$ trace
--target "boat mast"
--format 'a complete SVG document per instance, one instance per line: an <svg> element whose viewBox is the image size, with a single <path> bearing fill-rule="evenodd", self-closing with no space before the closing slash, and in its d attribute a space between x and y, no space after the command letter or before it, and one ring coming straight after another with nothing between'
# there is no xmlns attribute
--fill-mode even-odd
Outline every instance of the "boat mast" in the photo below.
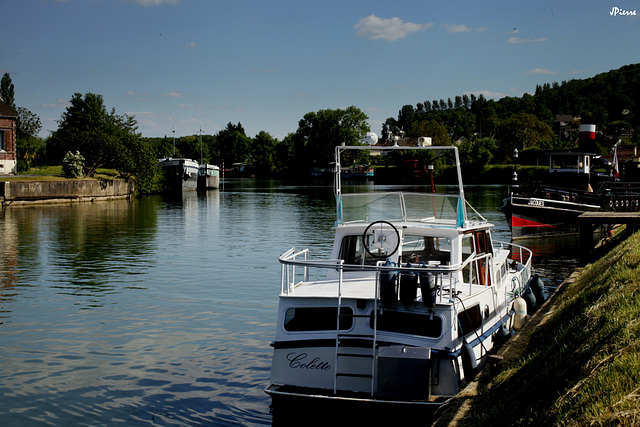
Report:
<svg viewBox="0 0 640 427"><path fill-rule="evenodd" d="M175 127L173 124L172 133L173 151L173 157L175 157Z"/></svg>
<svg viewBox="0 0 640 427"><path fill-rule="evenodd" d="M201 151L200 164L204 163L203 162L203 153L202 140L201 136L202 134L202 130L200 127L200 137L199 135L200 143L200 153Z"/></svg>

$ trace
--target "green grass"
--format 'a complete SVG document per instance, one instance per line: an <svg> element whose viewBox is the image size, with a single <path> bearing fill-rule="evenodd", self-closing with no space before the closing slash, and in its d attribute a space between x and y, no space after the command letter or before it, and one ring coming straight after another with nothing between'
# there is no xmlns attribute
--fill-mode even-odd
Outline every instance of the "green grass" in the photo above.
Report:
<svg viewBox="0 0 640 427"><path fill-rule="evenodd" d="M594 425L640 425L640 233L636 233L618 245L596 262L586 267L575 282L553 300L552 316L533 333L523 358L509 366L505 366L502 373L492 380L481 376L478 394L461 425L564 425L571 426Z"/></svg>
<svg viewBox="0 0 640 427"><path fill-rule="evenodd" d="M45 166L41 167L31 167L28 172L20 172L19 174L12 176L3 176L0 180L3 181L51 181L64 180L68 179L63 176L62 166ZM92 178L81 178L84 179L115 179L117 176L117 172L113 169L107 169L99 168Z"/></svg>

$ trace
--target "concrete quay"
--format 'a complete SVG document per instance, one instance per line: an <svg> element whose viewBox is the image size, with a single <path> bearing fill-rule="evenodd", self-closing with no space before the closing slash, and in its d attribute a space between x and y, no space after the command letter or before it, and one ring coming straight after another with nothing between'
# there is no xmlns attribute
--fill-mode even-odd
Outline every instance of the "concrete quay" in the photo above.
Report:
<svg viewBox="0 0 640 427"><path fill-rule="evenodd" d="M134 180L113 179L115 180L71 180L49 181L0 181L0 204L4 207L20 205L86 202L115 199L132 198L135 190Z"/></svg>

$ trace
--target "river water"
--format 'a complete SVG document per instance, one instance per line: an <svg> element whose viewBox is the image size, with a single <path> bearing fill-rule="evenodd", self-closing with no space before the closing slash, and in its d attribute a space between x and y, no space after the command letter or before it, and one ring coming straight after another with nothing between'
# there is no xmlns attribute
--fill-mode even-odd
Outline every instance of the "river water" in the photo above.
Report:
<svg viewBox="0 0 640 427"><path fill-rule="evenodd" d="M202 193L190 192L178 200L147 196L136 200L48 206L12 207L0 211L0 421L1 426L50 425L235 425L250 426L271 425L270 400L263 390L268 384L272 341L274 334L281 271L276 257L292 246L311 248L313 257L327 256L332 242L335 213L332 189L327 183L306 188L276 181L237 180L224 182L224 189ZM576 265L574 239L551 242L533 242L535 269L552 288ZM505 187L466 187L467 199L480 213L496 225L494 240L509 240L509 230L499 208Z"/></svg>

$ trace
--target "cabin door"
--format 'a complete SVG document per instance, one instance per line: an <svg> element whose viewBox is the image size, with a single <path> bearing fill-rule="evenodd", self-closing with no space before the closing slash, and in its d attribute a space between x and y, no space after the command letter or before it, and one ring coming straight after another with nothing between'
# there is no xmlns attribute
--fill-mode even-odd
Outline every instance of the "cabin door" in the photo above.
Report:
<svg viewBox="0 0 640 427"><path fill-rule="evenodd" d="M490 286L491 284L491 276L489 267L491 250L491 242L486 230L474 231L475 243L475 250L479 258L477 262L479 275L479 280L480 284Z"/></svg>

